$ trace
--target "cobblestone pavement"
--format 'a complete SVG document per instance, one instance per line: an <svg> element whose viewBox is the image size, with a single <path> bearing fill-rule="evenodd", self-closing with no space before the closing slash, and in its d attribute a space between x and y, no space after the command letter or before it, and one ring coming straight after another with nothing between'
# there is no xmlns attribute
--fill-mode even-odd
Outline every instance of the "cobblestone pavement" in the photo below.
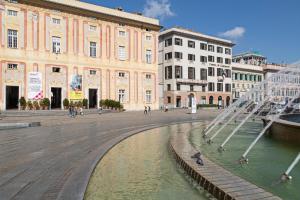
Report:
<svg viewBox="0 0 300 200"><path fill-rule="evenodd" d="M41 116L25 117L5 118L0 122L29 122L40 121L43 126L23 129L6 130L0 131L0 200L13 199L26 199L30 200L41 199L69 199L71 200L82 199L90 176L99 159L114 145L123 139L131 135L148 129L173 123L203 120L210 120L217 115L218 111L214 110L202 110L195 114L187 114L188 110L175 110L170 112L152 111L147 117L141 112L110 113L102 115L93 114L71 118L67 116Z"/></svg>

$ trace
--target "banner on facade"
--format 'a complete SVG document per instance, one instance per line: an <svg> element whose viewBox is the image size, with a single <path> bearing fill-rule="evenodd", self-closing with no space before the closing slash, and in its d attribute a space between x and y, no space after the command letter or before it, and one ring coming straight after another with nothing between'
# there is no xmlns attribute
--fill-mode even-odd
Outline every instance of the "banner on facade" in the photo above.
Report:
<svg viewBox="0 0 300 200"><path fill-rule="evenodd" d="M193 99L192 97L191 110L192 115L193 114L197 113L197 102L195 96Z"/></svg>
<svg viewBox="0 0 300 200"><path fill-rule="evenodd" d="M74 75L73 74L72 79L70 86L70 90L69 97L71 100L81 100L83 99L82 82L82 75Z"/></svg>
<svg viewBox="0 0 300 200"><path fill-rule="evenodd" d="M28 77L28 99L34 100L38 100L43 98L42 80L42 73L38 72L29 72Z"/></svg>

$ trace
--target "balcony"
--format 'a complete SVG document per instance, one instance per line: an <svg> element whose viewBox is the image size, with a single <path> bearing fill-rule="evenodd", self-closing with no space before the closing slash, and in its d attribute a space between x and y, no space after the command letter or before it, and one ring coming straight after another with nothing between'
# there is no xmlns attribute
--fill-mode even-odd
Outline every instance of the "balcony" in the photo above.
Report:
<svg viewBox="0 0 300 200"><path fill-rule="evenodd" d="M208 81L207 83L207 80L202 80L186 79L176 79L176 82L180 84L191 85L207 85Z"/></svg>

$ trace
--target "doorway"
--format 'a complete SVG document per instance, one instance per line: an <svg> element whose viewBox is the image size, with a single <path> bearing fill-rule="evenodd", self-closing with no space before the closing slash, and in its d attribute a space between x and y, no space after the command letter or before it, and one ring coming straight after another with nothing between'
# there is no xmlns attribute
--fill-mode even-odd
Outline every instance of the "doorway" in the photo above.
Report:
<svg viewBox="0 0 300 200"><path fill-rule="evenodd" d="M188 95L189 102L188 107L192 107L192 102L194 98L194 94L190 93L192 94Z"/></svg>
<svg viewBox="0 0 300 200"><path fill-rule="evenodd" d="M231 97L227 96L226 101L226 106L228 107L230 104L230 98Z"/></svg>
<svg viewBox="0 0 300 200"><path fill-rule="evenodd" d="M6 86L6 109L18 109L19 97L19 86Z"/></svg>
<svg viewBox="0 0 300 200"><path fill-rule="evenodd" d="M51 90L51 109L61 109L61 99L62 95L61 94L62 89L60 88L52 87Z"/></svg>
<svg viewBox="0 0 300 200"><path fill-rule="evenodd" d="M181 107L181 96L177 96L176 99L176 107L179 108Z"/></svg>
<svg viewBox="0 0 300 200"><path fill-rule="evenodd" d="M97 89L89 89L89 108L97 108Z"/></svg>

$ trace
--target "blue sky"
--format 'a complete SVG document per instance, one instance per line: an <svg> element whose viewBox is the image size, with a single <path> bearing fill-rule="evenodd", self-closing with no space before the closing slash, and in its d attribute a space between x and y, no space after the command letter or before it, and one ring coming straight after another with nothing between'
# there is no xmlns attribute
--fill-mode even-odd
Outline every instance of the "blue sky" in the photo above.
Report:
<svg viewBox="0 0 300 200"><path fill-rule="evenodd" d="M234 54L246 51L258 51L262 54L268 57L269 62L282 63L280 62L292 63L300 60L300 0L207 0L83 0L87 2L113 8L120 6L127 11L132 12L142 12L147 15L159 18L161 25L167 28L177 25L207 34L218 36L233 40L236 44L234 48Z"/></svg>

